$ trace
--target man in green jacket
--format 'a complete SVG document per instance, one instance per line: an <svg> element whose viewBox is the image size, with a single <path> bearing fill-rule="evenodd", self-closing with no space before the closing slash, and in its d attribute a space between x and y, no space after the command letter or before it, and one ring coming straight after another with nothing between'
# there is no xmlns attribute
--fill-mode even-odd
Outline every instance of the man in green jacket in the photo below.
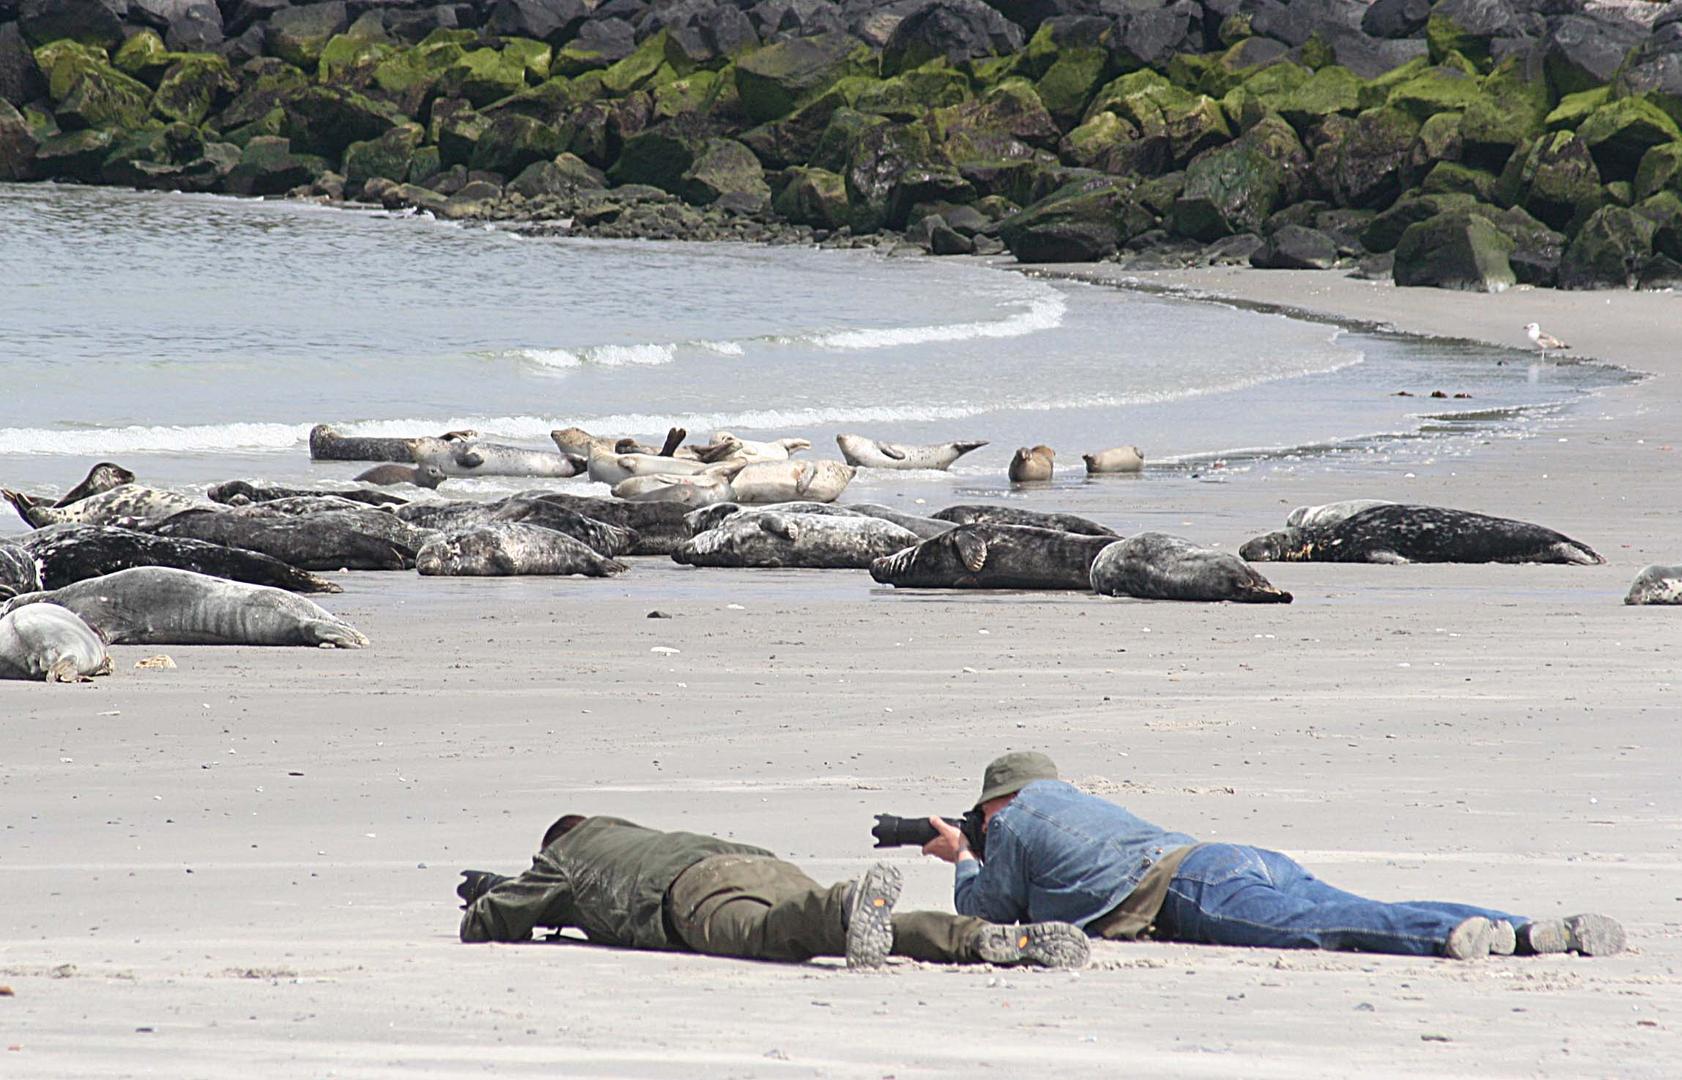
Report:
<svg viewBox="0 0 1682 1080"><path fill-rule="evenodd" d="M979 919L932 912L894 913L902 882L898 869L879 863L856 882L825 887L764 849L693 833L655 831L615 817L568 815L551 825L530 870L514 878L469 869L457 891L466 904L459 935L464 942L527 941L535 927L578 928L594 943L648 949L675 949L750 959L801 962L816 956L845 956L850 967L879 967L890 954L931 962L1017 964L1078 968L1090 952L1084 932L1064 922L1001 927Z"/></svg>

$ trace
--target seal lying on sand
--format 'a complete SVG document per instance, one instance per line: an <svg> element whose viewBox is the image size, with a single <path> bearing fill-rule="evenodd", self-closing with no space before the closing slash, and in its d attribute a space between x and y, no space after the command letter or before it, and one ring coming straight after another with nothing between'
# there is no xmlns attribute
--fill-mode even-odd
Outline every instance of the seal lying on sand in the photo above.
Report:
<svg viewBox="0 0 1682 1080"><path fill-rule="evenodd" d="M27 524L37 528L55 524L88 524L93 525L132 524L158 521L180 511L205 505L197 500L175 492L132 484L126 484L60 507L36 505L26 507L13 500L13 504Z"/></svg>
<svg viewBox="0 0 1682 1080"><path fill-rule="evenodd" d="M579 475L585 471L586 460L579 456L524 448L505 444L480 441L449 435L440 442L417 440L413 454L416 463L435 467L447 476L522 476L565 478Z"/></svg>
<svg viewBox="0 0 1682 1080"><path fill-rule="evenodd" d="M586 470L591 481L615 485L633 477L663 475L683 476L702 475L728 475L737 470L690 459L643 453L607 453L593 450L587 461Z"/></svg>
<svg viewBox="0 0 1682 1080"><path fill-rule="evenodd" d="M435 447L449 437L473 438L477 433L470 430L449 432L442 436L404 437L400 438L344 436L325 423L316 426L308 433L311 460L362 461L416 463L415 453L417 448Z"/></svg>
<svg viewBox="0 0 1682 1080"><path fill-rule="evenodd" d="M443 469L431 464L411 466L388 463L367 470L353 478L358 482L384 486L406 483L420 488L435 489L446 479Z"/></svg>
<svg viewBox="0 0 1682 1080"><path fill-rule="evenodd" d="M74 613L112 644L246 645L363 647L369 643L361 633L312 602L279 589L246 584L172 568L146 567L126 570L52 591L22 595L2 609L6 614L34 604L58 605Z"/></svg>
<svg viewBox="0 0 1682 1080"><path fill-rule="evenodd" d="M229 505L228 512L251 518L272 518L306 516L344 512L376 520L380 517L397 520L389 510L331 495L302 495L240 505Z"/></svg>
<svg viewBox="0 0 1682 1080"><path fill-rule="evenodd" d="M216 503L238 506L298 497L333 497L376 506L401 506L409 501L397 494L365 489L308 489L269 485L260 485L241 480L218 483L207 490L207 498Z"/></svg>
<svg viewBox="0 0 1682 1080"><path fill-rule="evenodd" d="M1301 561L1389 563L1430 562L1485 563L1558 563L1584 565L1602 564L1605 560L1586 545L1539 525L1446 508L1405 504L1387 504L1361 511L1324 528L1289 528L1252 539L1240 548L1239 554L1248 561Z"/></svg>
<svg viewBox="0 0 1682 1080"><path fill-rule="evenodd" d="M948 531L955 526L950 522L901 512L885 506L866 503L848 504L846 508L855 513L888 521L907 529L917 535L919 539L926 539Z"/></svg>
<svg viewBox="0 0 1682 1080"><path fill-rule="evenodd" d="M1023 526L983 524L964 525L873 562L870 568L875 581L900 587L945 588L1090 590L1091 567L1098 554L1116 538L1107 536L1089 536Z"/></svg>
<svg viewBox="0 0 1682 1080"><path fill-rule="evenodd" d="M609 558L628 553L635 547L638 537L636 531L592 518L542 498L516 496L500 501L490 521L522 522L563 533L585 544L599 554Z"/></svg>
<svg viewBox="0 0 1682 1080"><path fill-rule="evenodd" d="M62 508L96 494L100 494L136 480L135 475L127 469L112 463L97 463L79 484L55 500L1 488L0 493L15 507L27 523L29 519L26 511L38 507Z"/></svg>
<svg viewBox="0 0 1682 1080"><path fill-rule="evenodd" d="M421 548L415 568L425 576L482 576L559 575L612 576L626 571L626 564L603 557L583 543L564 534L535 525L515 522L496 522L451 533Z"/></svg>
<svg viewBox="0 0 1682 1080"><path fill-rule="evenodd" d="M219 509L215 511L189 510L152 526L150 531L158 537L195 539L268 555L304 570L401 570L413 567L415 549L405 550L385 537L371 534L357 523L341 520L329 521L327 515L297 518L258 518ZM406 525L393 518L393 525Z"/></svg>
<svg viewBox="0 0 1682 1080"><path fill-rule="evenodd" d="M900 444L872 439L862 435L838 434L835 439L844 459L849 465L886 469L906 470L921 469L946 470L963 455L989 444L986 440L958 441L932 445Z"/></svg>
<svg viewBox="0 0 1682 1080"><path fill-rule="evenodd" d="M20 545L38 563L43 589L57 589L78 581L141 566L166 566L229 579L305 593L340 593L340 586L260 553L197 540L158 537L148 533L111 526L62 525L39 530L21 539Z"/></svg>
<svg viewBox="0 0 1682 1080"><path fill-rule="evenodd" d="M1145 458L1137 446L1122 446L1082 455L1088 475L1122 473L1134 473L1142 471Z"/></svg>
<svg viewBox="0 0 1682 1080"><path fill-rule="evenodd" d="M22 593L37 591L42 587L40 571L34 559L26 550L7 540L0 540L0 600Z"/></svg>
<svg viewBox="0 0 1682 1080"><path fill-rule="evenodd" d="M807 514L831 516L860 516L850 508L830 504L810 502L793 502L751 507L732 502L720 502L686 513L684 517L685 524L691 537L721 525L727 520L741 514L753 514L772 511L787 514Z"/></svg>
<svg viewBox="0 0 1682 1080"><path fill-rule="evenodd" d="M1643 569L1631 585L1624 602L1628 605L1682 605L1682 565L1665 566L1654 564Z"/></svg>
<svg viewBox="0 0 1682 1080"><path fill-rule="evenodd" d="M686 447L698 460L709 463L728 461L757 462L769 462L788 461L794 454L811 449L810 440L796 437L761 441L745 440L728 431L719 431L714 433L714 441L707 445Z"/></svg>
<svg viewBox="0 0 1682 1080"><path fill-rule="evenodd" d="M615 498L635 502L666 502L691 510L717 502L736 501L737 497L729 481L716 475L702 474L689 476L664 474L643 476L633 476L615 485L611 491Z"/></svg>
<svg viewBox="0 0 1682 1080"><path fill-rule="evenodd" d="M853 467L835 461L822 460L818 461L752 462L731 478L730 485L735 492L734 501L745 503L760 504L807 500L826 503L835 501L857 473Z"/></svg>
<svg viewBox="0 0 1682 1080"><path fill-rule="evenodd" d="M652 455L693 459L694 454L680 447L688 433L686 429L676 427L669 429L663 446L658 448L648 446L631 437L596 436L578 427L551 430L551 439L562 453L587 458L594 452L609 454L643 453Z"/></svg>
<svg viewBox="0 0 1682 1080"><path fill-rule="evenodd" d="M1253 603L1291 603L1291 594L1279 590L1235 555L1195 545L1179 537L1147 531L1109 545L1101 551L1091 567L1090 586L1099 594L1147 599L1193 601L1229 601Z"/></svg>
<svg viewBox="0 0 1682 1080"><path fill-rule="evenodd" d="M544 502L552 503L598 521L632 530L636 538L629 555L667 555L689 535L684 520L687 509L681 505L656 502L631 502L615 499L559 493L526 493Z"/></svg>
<svg viewBox="0 0 1682 1080"><path fill-rule="evenodd" d="M1042 444L1030 448L1024 447L1017 450L1010 463L1007 472L1009 479L1014 482L1048 481L1053 478L1055 450Z"/></svg>
<svg viewBox="0 0 1682 1080"><path fill-rule="evenodd" d="M1366 499L1352 499L1315 506L1303 506L1293 509L1287 517L1286 525L1290 527L1321 528L1335 524L1357 513L1380 506L1394 504L1386 500Z"/></svg>
<svg viewBox="0 0 1682 1080"><path fill-rule="evenodd" d="M93 676L110 674L113 665L98 634L72 612L51 604L29 604L0 618L0 679L82 682Z"/></svg>
<svg viewBox="0 0 1682 1080"><path fill-rule="evenodd" d="M1118 537L1114 531L1093 521L1072 514L1038 512L1011 507L985 504L958 504L938 511L931 515L932 519L951 522L958 525L984 523L1028 526L1087 535Z"/></svg>
<svg viewBox="0 0 1682 1080"><path fill-rule="evenodd" d="M831 515L750 511L734 515L716 527L703 532L680 545L672 554L673 561L696 566L774 568L867 569L873 560L917 543L915 534L890 522L857 515Z"/></svg>

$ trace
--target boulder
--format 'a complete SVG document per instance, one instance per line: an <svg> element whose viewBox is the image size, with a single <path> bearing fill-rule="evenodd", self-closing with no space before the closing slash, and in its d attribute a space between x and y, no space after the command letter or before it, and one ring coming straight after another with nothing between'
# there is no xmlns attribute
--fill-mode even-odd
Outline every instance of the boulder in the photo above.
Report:
<svg viewBox="0 0 1682 1080"><path fill-rule="evenodd" d="M1235 144L1206 151L1193 160L1186 169L1184 189L1173 204L1172 225L1177 234L1207 243L1227 235L1260 231L1262 224L1281 204L1284 187L1283 169L1252 146Z"/></svg>
<svg viewBox="0 0 1682 1080"><path fill-rule="evenodd" d="M54 117L61 128L70 131L94 128L133 130L147 126L152 93L145 85L102 63L74 64L67 75L63 65L54 65L49 78L55 104Z"/></svg>
<svg viewBox="0 0 1682 1080"><path fill-rule="evenodd" d="M1410 38L1425 27L1432 8L1431 0L1374 0L1362 15L1361 28L1364 33L1374 38L1387 39Z"/></svg>
<svg viewBox="0 0 1682 1080"><path fill-rule="evenodd" d="M1498 179L1495 174L1451 161L1439 161L1427 173L1420 185L1420 191L1429 194L1467 194L1482 203L1494 203Z"/></svg>
<svg viewBox="0 0 1682 1080"><path fill-rule="evenodd" d="M667 68L665 44L668 36L663 31L643 40L631 55L611 65L602 72L602 86L608 96L619 97L649 85Z"/></svg>
<svg viewBox="0 0 1682 1080"><path fill-rule="evenodd" d="M934 109L950 107L969 99L969 80L959 72L941 63L931 63L892 78L862 86L854 100L853 107L861 112L879 115L902 121L919 119Z"/></svg>
<svg viewBox="0 0 1682 1080"><path fill-rule="evenodd" d="M629 22L621 19L596 17L584 23L576 37L557 48L551 63L551 74L573 77L590 71L604 69L626 58L636 51L635 32Z"/></svg>
<svg viewBox="0 0 1682 1080"><path fill-rule="evenodd" d="M708 140L688 170L682 175L680 196L693 205L709 205L722 199L729 199L734 207L752 206L762 208L770 204L770 191L758 160L746 146L731 139L716 138Z"/></svg>
<svg viewBox="0 0 1682 1080"><path fill-rule="evenodd" d="M35 164L36 178L70 180L91 184L100 182L103 163L113 147L116 138L111 132L102 130L83 130L57 134L43 139L36 153Z"/></svg>
<svg viewBox="0 0 1682 1080"><path fill-rule="evenodd" d="M46 94L46 82L16 22L0 23L0 100L20 104L34 101Z"/></svg>
<svg viewBox="0 0 1682 1080"><path fill-rule="evenodd" d="M1616 78L1616 89L1621 96L1642 96L1666 111L1672 119L1682 125L1682 12L1672 4L1656 20L1654 32L1628 55Z"/></svg>
<svg viewBox="0 0 1682 1080"><path fill-rule="evenodd" d="M26 120L10 103L0 99L0 181L17 181L35 179L35 160L38 148L38 141Z"/></svg>
<svg viewBox="0 0 1682 1080"><path fill-rule="evenodd" d="M18 24L23 36L32 44L38 46L61 40L68 40L109 50L118 46L123 40L123 17L128 7L127 0L21 0L17 5Z"/></svg>
<svg viewBox="0 0 1682 1080"><path fill-rule="evenodd" d="M572 39L587 22L591 9L583 0L496 0L484 25L491 33L504 37L532 39L559 46Z"/></svg>
<svg viewBox="0 0 1682 1080"><path fill-rule="evenodd" d="M1475 197L1462 193L1434 193L1428 194L1408 193L1384 211L1373 216L1360 232L1360 242L1367 251L1377 253L1391 252L1399 242L1402 235L1410 226L1453 211L1472 209L1478 205Z"/></svg>
<svg viewBox="0 0 1682 1080"><path fill-rule="evenodd" d="M1021 57L1037 75L1035 90L1043 105L1062 127L1072 126L1082 115L1089 101L1110 71L1111 56L1092 30L1102 31L1107 28L1102 19L1057 19L1040 26Z"/></svg>
<svg viewBox="0 0 1682 1080"><path fill-rule="evenodd" d="M568 139L554 128L537 120L518 114L498 113L474 145L468 161L469 170L480 170L497 173L503 176L516 176L529 166L542 161L551 161L566 149Z"/></svg>
<svg viewBox="0 0 1682 1080"><path fill-rule="evenodd" d="M1651 148L1642 158L1634 179L1634 195L1641 200L1663 191L1670 191L1682 195L1682 140Z"/></svg>
<svg viewBox="0 0 1682 1080"><path fill-rule="evenodd" d="M1607 206L1593 212L1567 247L1559 272L1559 286L1566 289L1633 288L1638 285L1643 267L1653 253L1653 242L1658 228L1652 220L1625 207Z"/></svg>
<svg viewBox="0 0 1682 1080"><path fill-rule="evenodd" d="M1593 112L1577 129L1577 136L1590 150L1603 180L1633 180L1644 156L1653 148L1682 139L1682 131L1674 120L1654 104L1639 98L1625 98L1609 102Z"/></svg>
<svg viewBox="0 0 1682 1080"><path fill-rule="evenodd" d="M1337 245L1328 235L1315 229L1297 225L1285 225L1272 233L1249 257L1250 266L1262 269L1280 269L1319 270L1330 269L1336 262L1338 255Z"/></svg>
<svg viewBox="0 0 1682 1080"><path fill-rule="evenodd" d="M250 62L241 69L244 87L218 116L217 123L222 130L231 130L263 119L309 88L310 82L298 69L275 58L264 58Z"/></svg>
<svg viewBox="0 0 1682 1080"><path fill-rule="evenodd" d="M844 34L822 34L817 36L777 42L744 57L735 66L735 80L744 110L753 121L762 123L778 119L826 90L844 76L868 74L872 56L864 46Z"/></svg>
<svg viewBox="0 0 1682 1080"><path fill-rule="evenodd" d="M283 137L257 136L247 143L239 160L224 182L227 191L233 194L255 196L282 196L293 189L310 183L326 170L326 160L313 155L293 154L288 140Z"/></svg>
<svg viewBox="0 0 1682 1080"><path fill-rule="evenodd" d="M1144 139L1166 138L1173 161L1184 163L1210 147L1229 141L1233 134L1219 102L1205 95L1192 94L1175 86L1162 76L1148 69L1131 73L1106 84L1095 97L1086 114L1088 121L1099 112L1112 112L1129 121Z"/></svg>
<svg viewBox="0 0 1682 1080"><path fill-rule="evenodd" d="M507 187L507 191L530 199L546 195L562 195L581 189L594 189L608 187L605 174L589 165L574 154L563 152L552 161L538 162L526 167Z"/></svg>
<svg viewBox="0 0 1682 1080"><path fill-rule="evenodd" d="M1273 96L1273 102L1280 116L1301 132L1306 132L1326 116L1339 113L1352 116L1360 111L1361 81L1348 70L1338 66L1326 66L1284 93Z"/></svg>
<svg viewBox="0 0 1682 1080"><path fill-rule="evenodd" d="M1426 28L1432 62L1440 63L1455 53L1475 63L1491 60L1493 43L1498 39L1524 36L1528 24L1507 0L1438 0L1431 8Z"/></svg>
<svg viewBox="0 0 1682 1080"><path fill-rule="evenodd" d="M1049 262L1093 262L1112 256L1129 237L1123 231L1122 218L1132 184L1122 178L1094 177L1065 186L999 224L999 236L1018 261L1026 263Z"/></svg>
<svg viewBox="0 0 1682 1080"><path fill-rule="evenodd" d="M1118 175L1132 174L1155 176L1166 170L1172 163L1171 148L1165 135L1147 139L1128 121L1113 113L1101 112L1075 128L1062 140L1059 150L1062 160L1072 165Z"/></svg>
<svg viewBox="0 0 1682 1080"><path fill-rule="evenodd" d="M352 142L376 139L405 120L390 106L343 88L316 86L304 90L285 105L285 131L295 149L337 161Z"/></svg>
<svg viewBox="0 0 1682 1080"><path fill-rule="evenodd" d="M120 71L155 88L162 75L176 60L165 45L160 35L150 29L142 29L127 39L111 58L111 64Z"/></svg>
<svg viewBox="0 0 1682 1080"><path fill-rule="evenodd" d="M524 90L526 86L525 64L519 56L488 48L481 48L462 54L441 72L437 85L438 94L445 97L465 99L478 109Z"/></svg>
<svg viewBox="0 0 1682 1080"><path fill-rule="evenodd" d="M933 141L927 126L888 123L863 129L851 143L844 172L855 231L868 231L883 227L903 229L912 205L919 202L961 196L967 186Z"/></svg>
<svg viewBox="0 0 1682 1080"><path fill-rule="evenodd" d="M618 159L606 173L613 185L640 184L654 187L679 196L685 185L684 178L706 147L708 132L698 125L680 120L663 124L641 132L626 139Z"/></svg>
<svg viewBox="0 0 1682 1080"><path fill-rule="evenodd" d="M1598 168L1586 144L1570 131L1560 131L1544 136L1528 147L1516 151L1504 170L1497 187L1497 201L1504 206L1521 205L1534 216L1555 229L1565 229L1583 211L1592 210L1603 198Z"/></svg>
<svg viewBox="0 0 1682 1080"><path fill-rule="evenodd" d="M957 163L1008 160L1031 156L1033 150L1054 148L1059 142L1059 128L1034 88L1023 80L1010 79L992 88L976 99L934 112L933 117L945 152L950 159Z"/></svg>
<svg viewBox="0 0 1682 1080"><path fill-rule="evenodd" d="M329 40L349 27L347 5L339 0L284 8L274 13L267 22L267 43L275 55L307 71L315 69Z"/></svg>
<svg viewBox="0 0 1682 1080"><path fill-rule="evenodd" d="M1422 122L1435 114L1449 111L1462 112L1481 101L1483 97L1478 78L1450 65L1430 68L1395 87L1388 95L1387 104Z"/></svg>
<svg viewBox="0 0 1682 1080"><path fill-rule="evenodd" d="M1165 68L1178 54L1199 52L1203 44L1203 31L1198 4L1176 3L1159 7L1125 5L1117 12L1109 43L1119 68Z"/></svg>
<svg viewBox="0 0 1682 1080"><path fill-rule="evenodd" d="M1395 251L1393 273L1395 284L1403 286L1428 286L1469 291L1499 292L1516 283L1516 277L1508 261L1513 244L1488 218L1474 211L1452 211L1409 226L1403 233Z"/></svg>
<svg viewBox="0 0 1682 1080"><path fill-rule="evenodd" d="M335 35L323 46L318 62L319 81L345 84L359 89L366 88L378 66L395 52L393 44L377 12L369 11L356 20L343 32Z"/></svg>
<svg viewBox="0 0 1682 1080"><path fill-rule="evenodd" d="M1547 78L1557 97L1598 87L1610 82L1624 63L1626 55L1637 45L1643 35L1633 24L1618 20L1598 19L1579 14L1566 14L1553 21L1546 40L1544 61Z"/></svg>
<svg viewBox="0 0 1682 1080"><path fill-rule="evenodd" d="M503 191L497 184L481 180L471 180L446 199L444 205L435 213L447 220L482 219L494 217Z"/></svg>
<svg viewBox="0 0 1682 1080"><path fill-rule="evenodd" d="M763 0L748 10L748 15L761 37L768 42L795 40L826 34L844 34L848 30L847 21L841 9L827 0ZM889 19L896 26L898 17L890 14ZM876 38L885 42L886 35L877 34ZM886 31L891 34L891 24Z"/></svg>
<svg viewBox="0 0 1682 1080"><path fill-rule="evenodd" d="M1551 229L1518 206L1489 215L1491 220L1515 245L1507 258L1519 283L1541 287L1552 287L1556 285L1566 243L1565 235Z"/></svg>
<svg viewBox="0 0 1682 1080"><path fill-rule="evenodd" d="M149 27L160 33L169 49L178 52L200 52L215 49L224 42L224 21L218 5L212 0L129 0L127 18L130 23Z"/></svg>
<svg viewBox="0 0 1682 1080"><path fill-rule="evenodd" d="M1022 31L993 8L978 0L931 0L899 21L883 48L881 58L881 74L890 77L937 59L956 64L969 60L1015 53L1023 47Z"/></svg>
<svg viewBox="0 0 1682 1080"><path fill-rule="evenodd" d="M844 178L836 173L817 168L797 167L789 170L786 184L778 194L773 205L774 210L789 222L834 231L849 222L850 211Z"/></svg>
<svg viewBox="0 0 1682 1080"><path fill-rule="evenodd" d="M1468 163L1499 170L1517 146L1541 134L1549 111L1550 95L1545 81L1530 76L1519 62L1503 63L1484 80L1481 96L1467 106L1459 125L1464 159Z"/></svg>
<svg viewBox="0 0 1682 1080"><path fill-rule="evenodd" d="M1356 117L1347 134L1322 150L1333 156L1329 172L1330 192L1335 202L1341 207L1381 209L1391 203L1402 190L1402 174L1420 126L1410 115L1396 109L1384 107L1369 110Z"/></svg>
<svg viewBox="0 0 1682 1080"><path fill-rule="evenodd" d="M404 122L375 139L351 143L344 152L342 167L346 192L355 197L372 178L384 178L400 184L410 178L412 157L423 140L426 132L417 124Z"/></svg>
<svg viewBox="0 0 1682 1080"><path fill-rule="evenodd" d="M153 97L151 110L166 121L180 121L195 125L202 124L212 112L226 104L239 89L239 83L221 56L200 53L183 55L166 71Z"/></svg>

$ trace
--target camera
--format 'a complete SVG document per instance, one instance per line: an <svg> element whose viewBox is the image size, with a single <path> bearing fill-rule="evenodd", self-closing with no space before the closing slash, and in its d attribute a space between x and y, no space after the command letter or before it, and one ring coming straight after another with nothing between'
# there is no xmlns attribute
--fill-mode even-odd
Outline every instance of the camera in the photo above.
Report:
<svg viewBox="0 0 1682 1080"><path fill-rule="evenodd" d="M876 841L875 848L888 848L902 846L922 846L936 838L937 832L927 817L902 817L890 814L876 814L876 823L871 832ZM968 842L970 849L979 857L985 853L982 811L975 809L966 813L960 818L943 817L944 821L959 829Z"/></svg>

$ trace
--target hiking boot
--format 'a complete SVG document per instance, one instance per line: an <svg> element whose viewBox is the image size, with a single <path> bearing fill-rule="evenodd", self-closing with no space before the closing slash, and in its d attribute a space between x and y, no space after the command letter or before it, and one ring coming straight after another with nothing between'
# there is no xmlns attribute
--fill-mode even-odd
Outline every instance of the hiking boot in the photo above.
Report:
<svg viewBox="0 0 1682 1080"><path fill-rule="evenodd" d="M848 968L872 968L882 966L891 952L893 943L892 914L903 885L901 872L894 866L879 862L869 870L852 887L847 895L845 956Z"/></svg>
<svg viewBox="0 0 1682 1080"><path fill-rule="evenodd" d="M1482 916L1475 916L1466 919L1453 929L1443 947L1443 956L1458 960L1475 960L1487 957L1491 951L1491 941L1494 934L1494 923Z"/></svg>
<svg viewBox="0 0 1682 1080"><path fill-rule="evenodd" d="M1493 922L1490 946L1490 955L1503 956L1513 956L1517 947L1517 932L1511 923L1503 920Z"/></svg>
<svg viewBox="0 0 1682 1080"><path fill-rule="evenodd" d="M1551 954L1575 952L1585 956L1610 955L1623 951L1626 946L1625 932L1617 921L1607 916L1596 914L1580 914L1561 919L1537 920L1520 927L1517 932L1519 951L1529 954Z"/></svg>
<svg viewBox="0 0 1682 1080"><path fill-rule="evenodd" d="M992 925L979 932L975 944L977 955L982 962L999 965L1029 964L1053 968L1077 968L1085 965L1091 955L1088 936L1076 926L1061 922L1044 922L1025 925Z"/></svg>

